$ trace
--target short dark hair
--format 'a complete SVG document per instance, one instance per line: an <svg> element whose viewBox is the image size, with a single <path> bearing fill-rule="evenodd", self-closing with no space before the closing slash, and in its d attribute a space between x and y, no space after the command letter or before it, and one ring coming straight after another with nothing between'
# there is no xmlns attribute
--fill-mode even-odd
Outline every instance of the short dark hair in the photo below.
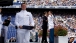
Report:
<svg viewBox="0 0 76 43"><path fill-rule="evenodd" d="M7 19L11 19L11 16L8 16Z"/></svg>
<svg viewBox="0 0 76 43"><path fill-rule="evenodd" d="M44 11L44 14L48 12L46 11Z"/></svg>
<svg viewBox="0 0 76 43"><path fill-rule="evenodd" d="M50 11L53 15L53 12L51 10L46 11L49 12Z"/></svg>
<svg viewBox="0 0 76 43"><path fill-rule="evenodd" d="M27 3L22 3L21 6L24 4L25 4Z"/></svg>
<svg viewBox="0 0 76 43"><path fill-rule="evenodd" d="M70 39L73 38L74 40L74 37L70 37Z"/></svg>

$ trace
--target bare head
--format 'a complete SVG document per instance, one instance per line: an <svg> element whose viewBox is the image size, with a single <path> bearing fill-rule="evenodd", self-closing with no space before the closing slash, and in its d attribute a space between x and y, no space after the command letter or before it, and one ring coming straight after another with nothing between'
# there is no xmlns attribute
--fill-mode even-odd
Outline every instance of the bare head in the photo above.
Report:
<svg viewBox="0 0 76 43"><path fill-rule="evenodd" d="M45 11L44 14L46 16L48 16L47 11Z"/></svg>
<svg viewBox="0 0 76 43"><path fill-rule="evenodd" d="M48 15L52 15L52 11L48 11Z"/></svg>
<svg viewBox="0 0 76 43"><path fill-rule="evenodd" d="M7 19L10 20L11 20L11 16L8 16Z"/></svg>
<svg viewBox="0 0 76 43"><path fill-rule="evenodd" d="M71 37L69 41L69 42L73 42L74 41L74 37Z"/></svg>
<svg viewBox="0 0 76 43"><path fill-rule="evenodd" d="M26 10L26 3L22 3L21 5L21 9L24 10Z"/></svg>

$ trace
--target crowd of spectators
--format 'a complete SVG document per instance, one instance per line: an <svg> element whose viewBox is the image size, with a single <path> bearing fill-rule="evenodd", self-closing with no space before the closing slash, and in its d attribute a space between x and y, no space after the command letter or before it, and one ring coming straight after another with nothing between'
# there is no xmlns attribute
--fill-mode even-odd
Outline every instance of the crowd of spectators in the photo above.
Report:
<svg viewBox="0 0 76 43"><path fill-rule="evenodd" d="M66 15L64 16L56 16L55 21L55 25L61 25L67 28L69 32L76 32L76 16L74 15L67 15L69 16Z"/></svg>
<svg viewBox="0 0 76 43"><path fill-rule="evenodd" d="M73 14L66 14L68 15L64 14L54 14L54 22L55 26L59 25L63 26L68 29L68 32L76 32L76 15L75 14L71 15ZM42 23L42 17L36 17L34 18L35 22L35 32L40 32L38 31L43 29L41 27Z"/></svg>
<svg viewBox="0 0 76 43"><path fill-rule="evenodd" d="M75 8L76 4L76 0L26 0L28 1L24 0L16 0L18 1L14 1L13 4L14 5L6 6L2 7L5 8L21 8L20 4L21 6L21 3L26 2L27 4L27 8Z"/></svg>
<svg viewBox="0 0 76 43"><path fill-rule="evenodd" d="M27 6L33 6L38 7L51 6L76 6L76 0L24 0L22 1L27 2ZM20 0L16 1L20 3L22 2ZM19 1L20 1L21 2L19 2Z"/></svg>
<svg viewBox="0 0 76 43"><path fill-rule="evenodd" d="M76 32L76 15L74 14L68 14L64 13L66 14L53 14L54 16L54 22L55 26L59 25L63 26L68 29L68 32ZM35 25L35 32L40 33L38 32L43 29L41 27L42 25L42 16L36 16L34 17ZM36 33L32 33L35 35L36 35Z"/></svg>
<svg viewBox="0 0 76 43"><path fill-rule="evenodd" d="M76 15L74 14L53 14L54 16L54 22L55 26L60 25L64 26L65 27L69 29L67 30L72 30L74 33L76 29ZM35 27L38 31L38 29L43 29L41 28L42 24L42 16L35 16L34 19L35 23ZM37 13L36 15L38 15Z"/></svg>
<svg viewBox="0 0 76 43"><path fill-rule="evenodd" d="M61 25L67 28L68 30L68 32L76 32L76 15L74 14L69 14L71 13L67 14L66 13L60 14L62 13L58 14L54 13L53 16L54 14L54 22L55 26L60 25ZM31 32L31 37L29 38L33 39L33 41L39 40L38 39L38 35L40 30L42 30L42 14L38 13L34 14L36 13L33 13L35 25L35 27ZM12 37L11 39L13 39ZM36 36L37 36L37 37L36 38ZM11 40L10 41L11 43Z"/></svg>

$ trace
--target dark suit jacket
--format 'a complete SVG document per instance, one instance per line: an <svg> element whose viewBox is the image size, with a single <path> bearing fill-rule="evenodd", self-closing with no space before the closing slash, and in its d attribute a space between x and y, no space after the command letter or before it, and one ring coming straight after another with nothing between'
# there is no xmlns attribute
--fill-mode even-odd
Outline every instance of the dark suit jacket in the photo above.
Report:
<svg viewBox="0 0 76 43"><path fill-rule="evenodd" d="M43 20L42 29L45 29L43 28L47 29L47 27L48 21L46 16L43 16Z"/></svg>

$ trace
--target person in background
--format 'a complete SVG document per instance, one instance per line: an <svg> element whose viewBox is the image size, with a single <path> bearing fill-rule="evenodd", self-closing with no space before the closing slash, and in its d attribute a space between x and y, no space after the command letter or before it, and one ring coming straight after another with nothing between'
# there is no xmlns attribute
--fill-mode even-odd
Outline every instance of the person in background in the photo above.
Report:
<svg viewBox="0 0 76 43"><path fill-rule="evenodd" d="M72 43L74 41L74 37L71 37L68 42L68 43Z"/></svg>
<svg viewBox="0 0 76 43"><path fill-rule="evenodd" d="M5 19L3 23L4 35L4 42L7 43L7 37L8 27L11 26L15 27L11 22L11 16L8 16L7 19Z"/></svg>
<svg viewBox="0 0 76 43"><path fill-rule="evenodd" d="M50 43L54 43L54 17L52 13L52 11L48 11L48 30L50 33L50 37L49 35L50 38L49 39Z"/></svg>
<svg viewBox="0 0 76 43"><path fill-rule="evenodd" d="M35 40L36 36L35 38L36 34L35 30L34 28L31 32L32 41L35 42Z"/></svg>
<svg viewBox="0 0 76 43"><path fill-rule="evenodd" d="M43 30L42 38L42 42L40 43L43 43L45 40L45 43L47 43L47 27L48 21L47 17L48 17L46 10L44 13L43 20L42 28Z"/></svg>
<svg viewBox="0 0 76 43"><path fill-rule="evenodd" d="M30 26L34 26L34 22L33 17L31 13L31 12L26 11L26 3L22 3L21 5L21 9L22 9L20 12L16 13L15 22L16 26L18 27L17 32L17 43L31 43L29 42L30 40L30 34L31 30L26 29L28 28L23 28L23 26L27 26L25 27Z"/></svg>

